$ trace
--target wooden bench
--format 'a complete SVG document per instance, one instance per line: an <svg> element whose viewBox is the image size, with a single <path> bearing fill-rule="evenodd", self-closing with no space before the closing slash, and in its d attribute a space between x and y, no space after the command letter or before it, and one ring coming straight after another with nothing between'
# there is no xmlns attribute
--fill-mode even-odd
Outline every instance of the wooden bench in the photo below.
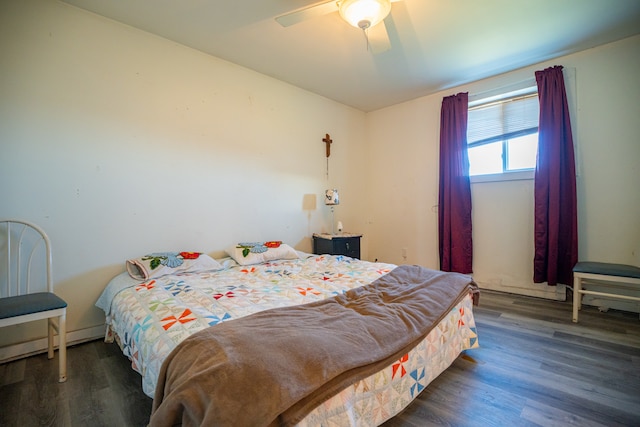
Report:
<svg viewBox="0 0 640 427"><path fill-rule="evenodd" d="M640 268L629 265L594 262L578 262L573 269L574 277L573 300L573 322L578 322L578 313L582 304L582 295L592 295L636 301L640 302L640 297L621 294L616 292L616 290L633 290L640 291ZM584 282L598 282L598 286L606 287L612 290L609 292L594 291L583 289Z"/></svg>

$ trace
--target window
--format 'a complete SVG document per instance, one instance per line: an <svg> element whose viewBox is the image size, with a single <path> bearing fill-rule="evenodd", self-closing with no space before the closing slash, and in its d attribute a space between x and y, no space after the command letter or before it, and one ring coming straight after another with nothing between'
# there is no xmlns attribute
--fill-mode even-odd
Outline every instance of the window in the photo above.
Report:
<svg viewBox="0 0 640 427"><path fill-rule="evenodd" d="M526 89L497 97L471 102L468 113L468 125L467 136L470 167L470 176L477 176L493 174L502 174L501 179L511 179L515 172L535 170L537 150L539 106L536 87Z"/></svg>

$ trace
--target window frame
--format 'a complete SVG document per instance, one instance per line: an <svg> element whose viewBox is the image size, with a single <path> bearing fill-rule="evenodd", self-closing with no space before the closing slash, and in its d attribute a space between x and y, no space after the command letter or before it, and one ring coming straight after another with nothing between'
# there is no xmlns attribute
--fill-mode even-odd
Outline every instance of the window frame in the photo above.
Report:
<svg viewBox="0 0 640 427"><path fill-rule="evenodd" d="M501 142L501 152L502 172L491 174L469 175L471 183L504 181L529 180L534 179L535 171L535 167L530 169L520 169L508 170L508 151L509 140L517 137L529 135L539 132L539 126L522 129L514 132L499 135L470 143L467 143L467 150L484 145ZM521 89L469 102L468 111L475 109L484 108L496 104L503 104L508 101L514 101L527 98L538 97L537 86L532 85Z"/></svg>

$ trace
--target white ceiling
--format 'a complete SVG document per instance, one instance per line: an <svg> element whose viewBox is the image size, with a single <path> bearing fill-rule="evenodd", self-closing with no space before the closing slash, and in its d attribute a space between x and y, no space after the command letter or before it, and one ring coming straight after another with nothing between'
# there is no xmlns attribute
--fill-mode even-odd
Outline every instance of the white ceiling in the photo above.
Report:
<svg viewBox="0 0 640 427"><path fill-rule="evenodd" d="M533 64L640 33L640 0L405 0L393 3L391 13L385 21L392 45L389 51L375 55L368 51L362 31L348 25L337 12L313 18L285 29L276 22L274 17L319 2L305 0L65 0L65 2L232 62L364 111L371 111L473 81Z"/></svg>

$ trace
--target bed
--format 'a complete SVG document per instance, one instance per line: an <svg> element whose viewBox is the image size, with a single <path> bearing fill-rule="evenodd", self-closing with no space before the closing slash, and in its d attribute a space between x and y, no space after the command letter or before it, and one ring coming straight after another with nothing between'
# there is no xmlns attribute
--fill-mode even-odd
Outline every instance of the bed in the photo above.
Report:
<svg viewBox="0 0 640 427"><path fill-rule="evenodd" d="M206 395L210 383L198 390L193 376L184 377L195 359L215 360L214 355L200 356L215 347L202 338L205 334L230 332L231 341L236 341L243 322L255 322L248 327L252 334L245 345L251 348L251 339L261 343L242 370L217 366L225 373L256 369L255 361L277 352L280 348L268 348L269 342L256 337L255 321L260 315L264 319L292 311L322 305L367 289L403 269L391 264L366 262L343 256L302 254L278 242L265 242L277 247L261 248L262 253L253 253L255 244L238 244L229 250L231 257L215 261L202 254L182 252L186 258L198 256L211 260L190 269L167 268L156 276L144 274L144 265L139 266L143 274L131 274L137 267L128 261L128 271L117 276L110 282L96 304L105 311L107 327L105 340L117 342L134 369L141 374L143 391L155 401L150 425L197 424L213 421L224 424L224 418L208 418L212 413L229 409L229 415L237 425L239 413L247 413L252 425L379 425L400 412L465 350L478 347L478 343L472 307L478 290L468 276L432 271L428 273L441 279L461 281L460 290L432 305L440 307L434 315L435 323L408 347L404 344L378 360L349 379L345 376L328 391L305 402L299 411L285 418L260 415L260 403L268 400L264 393L255 397L259 387L250 385L255 373L248 379L230 379L236 383L243 383L238 395L247 397L248 401L209 407L210 402L184 403L184 395ZM167 253L140 258L148 267L155 261L157 265ZM205 351L201 346L190 353L189 346L196 341L204 341ZM278 385L276 395L284 394L287 385ZM226 394L220 400L234 395L225 383ZM357 352L339 350L331 353L344 355ZM182 401L171 401L173 395L181 395ZM206 367L195 369L201 373L214 368ZM204 400L218 400L208 395ZM245 408L255 408L254 415ZM198 353L192 361L188 355ZM225 349L227 355L236 350Z"/></svg>

